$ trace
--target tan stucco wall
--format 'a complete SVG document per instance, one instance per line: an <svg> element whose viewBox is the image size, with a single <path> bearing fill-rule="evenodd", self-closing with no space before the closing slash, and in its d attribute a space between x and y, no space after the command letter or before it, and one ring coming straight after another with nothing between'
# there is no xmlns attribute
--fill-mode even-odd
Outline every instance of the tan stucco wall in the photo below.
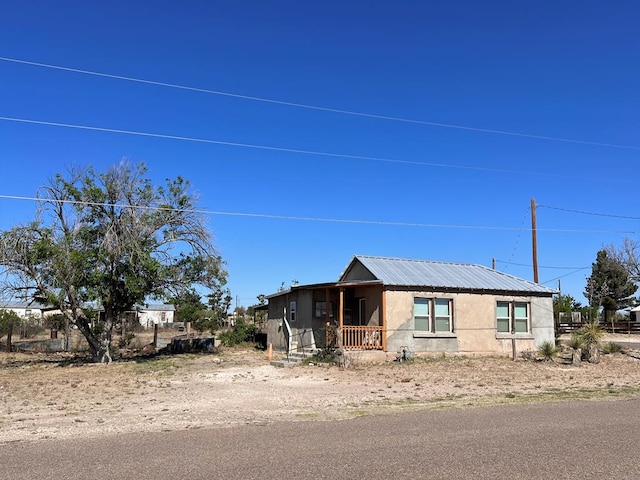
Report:
<svg viewBox="0 0 640 480"><path fill-rule="evenodd" d="M380 313L380 302L382 287L372 287L356 287L354 290L354 294L356 298L364 298L365 302L365 320L364 324L370 326L380 326L382 321Z"/></svg>
<svg viewBox="0 0 640 480"><path fill-rule="evenodd" d="M545 341L554 341L554 328L552 304L552 298L462 293L430 293L418 291L402 291L386 290L387 351L396 351L402 346L407 346L414 353L427 352L492 353L506 354L512 352L512 339L516 340L516 351L534 349ZM414 331L413 310L413 298L417 297L444 298L453 300L453 318L454 332L450 334L435 334L425 337L416 335ZM530 334L498 335L496 329L496 304L497 300L529 302L530 306Z"/></svg>

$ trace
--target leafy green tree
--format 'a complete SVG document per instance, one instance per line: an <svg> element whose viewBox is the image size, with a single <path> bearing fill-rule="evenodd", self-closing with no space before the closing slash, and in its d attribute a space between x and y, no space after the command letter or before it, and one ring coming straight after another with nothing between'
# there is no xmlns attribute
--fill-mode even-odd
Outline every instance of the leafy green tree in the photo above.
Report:
<svg viewBox="0 0 640 480"><path fill-rule="evenodd" d="M259 304L250 306L247 309L247 315L254 319L254 323L257 325L262 325L266 321L267 317L267 310L258 309L255 307L263 306L267 304L266 295L260 294L256 297Z"/></svg>
<svg viewBox="0 0 640 480"><path fill-rule="evenodd" d="M585 297L589 299L590 306L598 309L602 308L604 315L604 321L611 319L617 310L633 305L636 300L631 296L637 291L638 287L632 280L628 271L620 261L610 256L607 251L603 249L598 252L596 262L592 264L592 274L587 280L587 284L585 292Z"/></svg>
<svg viewBox="0 0 640 480"><path fill-rule="evenodd" d="M57 307L86 338L94 361L109 362L113 327L119 315L149 298L157 299L180 295L198 285L211 289L219 288L227 282L222 259L217 255L203 214L195 209L197 199L190 191L190 183L180 176L156 188L146 176L145 164L131 166L124 161L101 174L91 168L70 170L66 176L59 174L40 190L36 220L0 233L0 267L8 280L4 287L17 293L28 286L36 299ZM100 317L93 316L100 309Z"/></svg>
<svg viewBox="0 0 640 480"><path fill-rule="evenodd" d="M183 292L179 295L172 298L170 300L174 305L176 309L176 316L178 321L194 323L202 317L202 311L205 310L206 306L202 301L201 296L194 290L188 290Z"/></svg>
<svg viewBox="0 0 640 480"><path fill-rule="evenodd" d="M10 328L17 328L20 324L20 318L13 310L8 310L0 309L0 339L9 333Z"/></svg>
<svg viewBox="0 0 640 480"><path fill-rule="evenodd" d="M226 319L232 302L232 298L229 290L221 287L215 289L207 296L209 309L208 314L211 322L210 329L212 332L219 328Z"/></svg>
<svg viewBox="0 0 640 480"><path fill-rule="evenodd" d="M568 313L580 311L583 306L570 295L565 295L559 294L553 298L553 304L554 316L557 320L559 313Z"/></svg>

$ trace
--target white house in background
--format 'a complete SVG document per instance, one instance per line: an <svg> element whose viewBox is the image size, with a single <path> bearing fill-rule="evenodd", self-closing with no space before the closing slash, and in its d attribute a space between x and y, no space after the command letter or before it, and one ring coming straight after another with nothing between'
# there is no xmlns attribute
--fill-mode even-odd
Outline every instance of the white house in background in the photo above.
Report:
<svg viewBox="0 0 640 480"><path fill-rule="evenodd" d="M0 310L12 311L18 315L18 317L25 319L30 318L37 320L41 320L46 316L52 313L54 309L51 307L35 302L2 302L0 305Z"/></svg>
<svg viewBox="0 0 640 480"><path fill-rule="evenodd" d="M170 325L174 323L175 315L175 306L171 304L159 304L155 305L147 305L137 306L135 312L140 325L146 328L150 328L157 324L162 327Z"/></svg>
<svg viewBox="0 0 640 480"><path fill-rule="evenodd" d="M630 321L635 322L640 322L640 306L638 306L630 310Z"/></svg>

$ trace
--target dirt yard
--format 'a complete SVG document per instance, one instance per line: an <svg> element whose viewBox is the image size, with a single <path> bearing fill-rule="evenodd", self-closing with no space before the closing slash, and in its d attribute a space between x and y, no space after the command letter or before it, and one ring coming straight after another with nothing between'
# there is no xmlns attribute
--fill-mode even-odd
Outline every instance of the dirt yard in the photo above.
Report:
<svg viewBox="0 0 640 480"><path fill-rule="evenodd" d="M355 362L348 370L329 364L304 364L291 368L277 368L269 364L266 353L253 350L227 349L216 354L161 356L120 361L107 366L83 363L63 354L0 354L0 443L67 437L89 437L119 433L234 426L244 424L266 425L275 421L328 420L414 409L466 407L476 405L585 398L616 398L640 395L640 360L621 354L604 355L601 363L575 367L560 362L550 363L500 358L442 357L402 363L392 362L369 364Z"/></svg>

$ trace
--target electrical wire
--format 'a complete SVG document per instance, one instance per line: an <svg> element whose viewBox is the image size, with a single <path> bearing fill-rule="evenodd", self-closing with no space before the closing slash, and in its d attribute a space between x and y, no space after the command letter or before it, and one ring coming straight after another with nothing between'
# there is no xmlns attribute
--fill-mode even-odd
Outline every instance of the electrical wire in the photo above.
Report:
<svg viewBox="0 0 640 480"><path fill-rule="evenodd" d="M148 137L219 145L281 152L338 158L420 166L478 171L520 175L531 175L558 178L568 178L576 180L589 180L584 178L554 174L545 172L531 172L463 165L429 162L422 162L381 157L354 155L308 150L243 143L175 135L91 126L20 118L14 117L0 116L0 120L13 122L67 128Z"/></svg>
<svg viewBox="0 0 640 480"><path fill-rule="evenodd" d="M438 228L447 229L460 229L481 230L510 231L519 230L521 227L512 227L477 225L432 224L413 222L397 222L370 220L344 219L268 214L244 212L238 212L218 211L202 209L183 209L166 207L146 206L67 200L55 200L53 201L67 204L124 208L195 213L208 215L247 217L283 220L351 224L374 225L402 227ZM551 229L542 228L537 231L564 233L621 233L634 234L637 232L627 231L588 230ZM0 198L29 201L47 201L47 199L35 197L21 196L0 194Z"/></svg>
<svg viewBox="0 0 640 480"><path fill-rule="evenodd" d="M538 268L551 269L577 270L580 270L586 268L591 268L589 267L578 267L572 266L574 267L562 266L538 266ZM501 263L510 265L527 267L531 267L534 265L529 264L525 264L506 261L504 261L496 259L495 261L498 263Z"/></svg>
<svg viewBox="0 0 640 480"><path fill-rule="evenodd" d="M543 282L539 283L544 284L550 283L575 274L588 269L591 268L590 265L589 267L585 267L578 269L574 271L554 278Z"/></svg>
<svg viewBox="0 0 640 480"><path fill-rule="evenodd" d="M609 214L597 213L585 211L564 208L538 204L537 207L540 208L545 208L554 210L580 214L585 215L623 219L640 220L640 217L629 216L613 214Z"/></svg>
<svg viewBox="0 0 640 480"><path fill-rule="evenodd" d="M408 123L442 128L455 129L475 132L518 137L549 141L560 142L619 149L640 150L640 146L634 146L590 141L509 131L452 124L399 117L340 109L273 99L268 98L227 92L157 81L86 70L63 66L30 61L7 57L0 57L1 61L9 62L88 75L170 88L241 99L298 108L383 120Z"/></svg>
<svg viewBox="0 0 640 480"><path fill-rule="evenodd" d="M528 207L523 218L520 229L518 231L515 242L513 250L509 259L509 262L504 262L507 266L506 268L505 266L505 271L511 263L510 262L514 257L519 244L521 235L523 230L524 230L524 225L526 220L530 214L531 210L531 207Z"/></svg>

